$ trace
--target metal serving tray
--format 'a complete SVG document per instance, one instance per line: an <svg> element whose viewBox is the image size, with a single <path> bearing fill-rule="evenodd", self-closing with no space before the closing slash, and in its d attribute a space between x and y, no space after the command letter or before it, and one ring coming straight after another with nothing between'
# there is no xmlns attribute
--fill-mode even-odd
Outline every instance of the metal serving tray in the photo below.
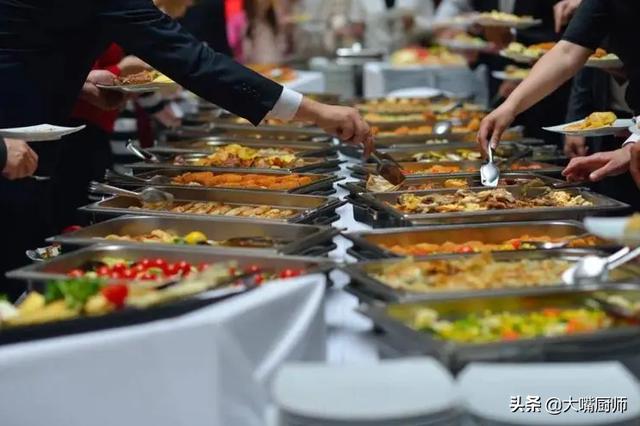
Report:
<svg viewBox="0 0 640 426"><path fill-rule="evenodd" d="M584 288L580 291L555 291L547 294L531 295L492 296L436 301L427 301L379 306L368 305L361 308L362 313L373 320L377 328L382 331L382 340L404 356L429 355L436 357L452 371L457 372L470 362L555 362L609 360L616 360L628 356L637 354L640 349L640 328L636 326L619 327L596 332L557 337L547 337L483 344L462 344L438 339L429 333L415 330L410 325L420 307L436 310L443 318L455 319L470 313L488 310L495 312L509 311L520 312L550 308L567 308L584 306L586 301L593 296L594 292L602 289L596 286ZM640 299L640 292L635 285L620 285L615 289L607 289L607 293L618 295L636 300Z"/></svg>
<svg viewBox="0 0 640 426"><path fill-rule="evenodd" d="M463 177L471 177L479 174L480 167L483 165L483 161L444 161L435 163L403 162L399 163L402 168L411 173L406 176L425 177L429 177L446 176L450 178ZM517 163L529 164L534 163L541 165L541 169L525 170L518 170L512 169L500 170L503 172L520 172L555 175L559 175L563 168L559 166L543 163L537 161L533 162L526 160L522 160ZM365 165L356 165L350 166L354 176L359 177L363 177L376 172L376 164L367 164ZM423 172L435 166L440 166L444 167L451 166L456 166L460 167L460 171L451 173L435 173Z"/></svg>
<svg viewBox="0 0 640 426"><path fill-rule="evenodd" d="M430 214L406 214L392 207L388 203L395 203L399 195L404 193L369 193L356 195L355 199L358 204L371 207L369 213L373 216L372 221L378 226L442 225L451 224L461 224L514 221L549 220L581 220L585 217L597 215L604 216L623 211L629 208L627 204L582 188L567 188L561 190L575 196L580 195L594 204L593 206L579 207L552 207L517 209L491 210L468 212L436 213ZM529 188L515 187L504 188L516 197L524 195L534 197L543 193L547 188L533 187ZM438 191L415 191L415 195L426 195L436 193L455 193L457 190L440 190ZM473 188L468 191L479 192L487 190L487 188Z"/></svg>
<svg viewBox="0 0 640 426"><path fill-rule="evenodd" d="M393 228L347 233L342 234L354 243L348 253L359 259L370 260L403 257L384 247L396 245L407 246L421 243L440 244L448 242L459 244L463 244L470 241L479 241L490 244L499 244L507 240L520 238L524 235L535 237L547 236L553 238L587 235L587 231L581 223L576 221L527 221L523 222L488 223L471 225L449 225L405 228ZM609 250L617 246L615 244L598 238L598 243L594 248Z"/></svg>
<svg viewBox="0 0 640 426"><path fill-rule="evenodd" d="M187 164L181 165L175 164L171 161L161 161L160 163L144 162L142 161L126 165L133 170L166 169L173 169L185 167L185 166L202 171L214 171L214 169L241 170L249 171L255 173L261 173L267 171L282 171L294 173L319 172L333 171L338 170L342 161L335 158L328 158L306 157L302 158L304 162L303 166L287 168L235 168L233 167L225 168L209 166L200 166L188 163L201 158L206 157L206 153L195 154L191 153L182 155L185 159Z"/></svg>
<svg viewBox="0 0 640 426"><path fill-rule="evenodd" d="M148 246L148 244L136 242L104 239L109 235L128 235L133 237L147 234L156 229L170 230L179 235L185 235L193 231L201 231L212 241L222 241L232 238L257 237L266 237L288 242L265 248L247 248L220 246L185 246L207 250L213 249L227 251L255 252L257 254L285 254L307 256L319 256L324 255L333 248L332 238L339 233L338 229L331 227L294 224L281 224L264 221L248 222L232 218L201 219L148 216L121 216L85 227L76 231L51 237L46 241L71 248L83 247L100 243L115 243L119 245L141 245ZM185 247L184 245L149 243L154 246Z"/></svg>
<svg viewBox="0 0 640 426"><path fill-rule="evenodd" d="M409 189L411 186L430 183L434 184L439 187L432 190L423 190L426 191L441 191L446 180L453 179L447 175L440 175L436 177L423 177L407 176L406 179L395 192L416 192ZM539 180L548 185L563 183L565 181L544 175L539 175L534 173L518 172L501 173L501 179L510 180L508 179L529 181L532 180ZM387 192L376 192L367 190L365 181L352 182L339 184L353 194L364 193L389 193ZM470 177L460 178L457 179L465 179L469 185L469 188L482 188L479 174ZM501 187L508 187L513 185L501 185ZM520 183L515 184L519 187Z"/></svg>
<svg viewBox="0 0 640 426"><path fill-rule="evenodd" d="M284 219L270 219L243 217L233 217L240 220L247 221L266 220L273 223L300 223L320 225L327 225L339 219L334 210L347 202L336 198L317 196L277 193L260 191L213 189L193 189L165 188L164 190L174 195L175 202L206 201L223 203L241 206L241 205L254 206L266 205L279 208L295 210L297 214L292 217ZM118 216L128 214L167 217L192 217L207 218L230 217L214 215L183 213L176 213L143 209L138 199L124 196L113 196L80 208L80 210L92 213L99 216Z"/></svg>
<svg viewBox="0 0 640 426"><path fill-rule="evenodd" d="M575 289L575 286L569 286L561 282L551 286L477 290L471 289L449 290L435 290L427 292L413 292L395 289L370 275L380 270L385 266L401 263L407 260L402 258L389 259L376 260L347 265L342 268L351 277L351 281L346 289L354 294L364 296L365 300L373 299L385 302L401 302L421 300L447 299L465 297L478 297L491 294L510 295L534 294L556 290L564 288ZM496 252L492 254L494 260L511 261L526 259L538 260L555 259L576 262L581 258L587 255L603 255L601 251L584 249L563 249L561 250L531 250ZM630 263L615 270L610 279L609 283L624 282L640 282L640 266L636 263ZM416 261L425 260L454 260L468 257L477 256L477 254L444 254L442 255L421 256L415 258Z"/></svg>
<svg viewBox="0 0 640 426"><path fill-rule="evenodd" d="M310 272L321 272L328 275L333 266L329 259L287 256L280 254L259 254L209 250L205 251L196 249L154 246L139 246L113 244L109 245L96 245L63 255L49 261L30 265L8 273L11 278L26 280L30 288L42 290L43 283L51 279L66 278L66 272L88 261L107 256L122 258L127 260L160 257L168 261L175 262L184 260L195 264L203 262L207 263L236 261L241 269L250 265L258 265L267 270L276 270L286 268L304 269ZM156 320L176 317L248 290L228 287L184 299L144 309L128 308L105 315L90 317L83 317L36 325L4 328L0 330L0 345L80 333L144 323Z"/></svg>
<svg viewBox="0 0 640 426"><path fill-rule="evenodd" d="M40 281L54 279L67 278L66 272L77 268L89 261L96 260L103 257L114 257L130 261L134 261L139 259L160 257L170 262L186 261L192 264L236 261L240 269L250 265L257 265L267 270L286 268L302 268L312 271L322 271L327 272L334 267L334 263L327 258L317 257L286 256L282 254L258 254L254 252L239 253L216 249L205 250L183 246L139 245L115 244L98 244L59 256L47 261L34 263L7 273L7 277L14 279Z"/></svg>
<svg viewBox="0 0 640 426"><path fill-rule="evenodd" d="M160 139L168 141L215 136L225 138L240 138L244 139L248 138L262 140L306 141L321 142L332 142L333 136L323 133L311 132L300 129L290 130L279 128L244 127L218 126L213 127L210 125L209 124L194 126L184 126L163 132Z"/></svg>
<svg viewBox="0 0 640 426"><path fill-rule="evenodd" d="M334 193L333 183L344 179L338 176L326 174L315 174L301 173L298 175L311 177L314 181L309 184L286 190L254 188L249 188L227 187L222 186L210 187L194 185L168 184L161 187L192 189L197 188L207 189L210 188L223 188L241 190L247 189L278 193L326 195ZM160 169L150 171L140 170L132 172L134 177L145 179L149 179L155 176L164 176L172 178L188 172L202 172L201 168L185 167L180 168ZM246 175L253 174L261 174L279 176L286 176L294 173L289 172L269 169L258 173L254 171L249 171L245 169L221 168L212 168L210 171L217 174L229 173ZM146 185L133 179L128 179L122 176L116 176L112 179L106 179L111 182L124 187L139 187Z"/></svg>
<svg viewBox="0 0 640 426"><path fill-rule="evenodd" d="M148 150L159 155L192 152L213 152L219 148L225 146L232 144L238 144L255 148L287 148L295 151L298 156L304 157L331 156L335 154L337 150L337 146L331 143L325 142L301 141L272 140L243 138L223 138L210 136L212 137L208 137L191 139L167 142L167 144L148 149Z"/></svg>

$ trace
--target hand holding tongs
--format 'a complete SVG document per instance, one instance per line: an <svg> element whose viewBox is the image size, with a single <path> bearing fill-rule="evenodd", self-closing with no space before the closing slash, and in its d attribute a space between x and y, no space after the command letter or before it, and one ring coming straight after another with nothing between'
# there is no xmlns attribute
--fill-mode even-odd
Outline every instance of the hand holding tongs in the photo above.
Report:
<svg viewBox="0 0 640 426"><path fill-rule="evenodd" d="M390 154L382 153L374 149L369 156L377 163L376 169L379 175L380 175L389 182L394 185L400 185L406 179L401 166Z"/></svg>

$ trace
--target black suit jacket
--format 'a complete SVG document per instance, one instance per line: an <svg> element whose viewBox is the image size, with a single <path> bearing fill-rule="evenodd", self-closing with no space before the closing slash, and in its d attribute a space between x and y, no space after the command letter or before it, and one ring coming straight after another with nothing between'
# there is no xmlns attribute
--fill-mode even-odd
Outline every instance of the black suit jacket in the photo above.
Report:
<svg viewBox="0 0 640 426"><path fill-rule="evenodd" d="M197 40L154 6L151 0L0 0L0 101L0 127L9 127L47 122L60 123L67 119L94 61L111 42L116 42L129 52L138 56L182 85L204 98L250 120L256 125L270 111L282 92L281 86L238 64L224 55L215 52Z"/></svg>
<svg viewBox="0 0 640 426"><path fill-rule="evenodd" d="M189 9L184 17L179 20L182 26L198 39L206 43L213 49L228 56L232 56L232 52L227 38L224 0L199 0Z"/></svg>

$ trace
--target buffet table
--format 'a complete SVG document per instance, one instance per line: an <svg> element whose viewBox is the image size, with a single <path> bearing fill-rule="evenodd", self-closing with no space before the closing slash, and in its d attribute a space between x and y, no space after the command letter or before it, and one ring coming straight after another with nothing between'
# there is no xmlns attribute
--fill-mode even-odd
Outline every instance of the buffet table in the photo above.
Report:
<svg viewBox="0 0 640 426"><path fill-rule="evenodd" d="M487 105L489 100L486 66L479 66L474 71L465 66L452 67L414 66L408 66L398 67L386 62L369 62L364 67L364 98L372 98L383 97L389 93L397 90L418 87L428 87L466 97L472 97L476 103Z"/></svg>
<svg viewBox="0 0 640 426"><path fill-rule="evenodd" d="M313 94L320 94L325 92L325 78L323 72L313 71L302 71L296 70L296 77L294 80L284 83L285 86L291 89L302 93Z"/></svg>

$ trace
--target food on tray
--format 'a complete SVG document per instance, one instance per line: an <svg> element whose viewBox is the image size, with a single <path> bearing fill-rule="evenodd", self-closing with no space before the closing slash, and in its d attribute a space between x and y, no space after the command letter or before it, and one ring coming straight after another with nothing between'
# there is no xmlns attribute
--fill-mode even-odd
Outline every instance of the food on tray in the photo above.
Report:
<svg viewBox="0 0 640 426"><path fill-rule="evenodd" d="M421 169L415 170L403 170L403 173L408 175L415 174L441 174L452 173L471 172L476 170L477 168L472 166L464 168L458 165L447 165L435 164L433 166Z"/></svg>
<svg viewBox="0 0 640 426"><path fill-rule="evenodd" d="M373 126L373 133L378 137L416 136L425 135L425 136L433 134L433 127L430 125L426 125L422 126L401 126L392 130L381 130ZM455 125L452 129L452 133L470 133L475 132L479 129L481 118L475 117L470 119L466 125ZM444 118L444 120L448 120L452 118Z"/></svg>
<svg viewBox="0 0 640 426"><path fill-rule="evenodd" d="M581 195L573 195L567 191L557 190L548 190L544 193L535 197L514 196L511 192L503 188L475 192L467 190L459 190L453 193L438 193L425 195L405 194L399 196L395 204L387 203L392 207L404 213L413 214L468 212L488 210L519 209L554 207L573 207L592 206L593 204Z"/></svg>
<svg viewBox="0 0 640 426"><path fill-rule="evenodd" d="M487 311L476 313L471 313L461 318L451 320L440 317L437 311L427 308L419 310L414 317L413 327L417 330L432 333L440 339L462 343L476 344L537 338L542 337L554 337L593 332L610 328L616 325L615 319L602 310L589 308L551 308L527 312L495 312Z"/></svg>
<svg viewBox="0 0 640 426"><path fill-rule="evenodd" d="M230 144L219 148L211 154L203 158L198 158L192 161L179 156L175 159L174 163L178 165L192 165L212 167L229 167L252 168L289 168L298 167L304 165L304 160L296 156L293 150L285 148L261 148L257 149L237 144Z"/></svg>
<svg viewBox="0 0 640 426"><path fill-rule="evenodd" d="M487 41L479 37L473 36L467 33L457 33L453 38L444 40L443 41L444 44L448 44L451 46L455 46L455 45L483 48L488 44Z"/></svg>
<svg viewBox="0 0 640 426"><path fill-rule="evenodd" d="M495 21L507 24L512 24L516 25L522 23L526 23L530 22L534 20L532 16L520 16L510 13L502 12L497 10L493 10L489 12L484 12L477 15L476 19L480 22L487 21Z"/></svg>
<svg viewBox="0 0 640 426"><path fill-rule="evenodd" d="M480 160L482 156L478 150L466 149L456 149L452 151L429 151L417 153L412 155L412 161L431 163L429 162L452 161L475 160Z"/></svg>
<svg viewBox="0 0 640 426"><path fill-rule="evenodd" d="M424 121L431 118L431 114L427 113L399 114L392 114L370 113L366 113L363 117L367 122L374 123L412 122Z"/></svg>
<svg viewBox="0 0 640 426"><path fill-rule="evenodd" d="M573 265L569 261L555 259L545 259L541 260L525 259L510 261L499 261L494 259L490 253L483 253L470 257L453 259L418 261L410 258L402 261L382 265L379 270L369 272L371 276L390 287L395 289L412 292L421 292L468 290L478 290L537 287L553 285L562 283L562 274Z"/></svg>
<svg viewBox="0 0 640 426"><path fill-rule="evenodd" d="M606 50L601 48L597 48L595 52L589 57L589 61L608 60L619 60L619 58L616 54L610 53L609 54Z"/></svg>
<svg viewBox="0 0 640 426"><path fill-rule="evenodd" d="M467 179L447 179L443 181L437 181L413 185L405 183L402 185L394 185L390 183L385 179L380 176L370 175L366 184L366 190L373 192L390 192L398 190L409 191L427 190L436 189L457 189L470 187Z"/></svg>
<svg viewBox="0 0 640 426"><path fill-rule="evenodd" d="M212 187L243 188L258 189L283 190L290 190L311 184L315 179L310 176L305 176L297 174L283 175L257 174L219 173L209 172L188 172L172 178L172 182L176 184Z"/></svg>
<svg viewBox="0 0 640 426"><path fill-rule="evenodd" d="M88 273L84 276L74 276L66 280L48 282L43 293L32 291L15 307L5 302L0 304L1 311L0 324L4 327L32 325L75 318L83 316L97 316L128 308L142 309L190 297L223 286L234 285L236 281L240 283L261 284L269 280L280 278L285 279L298 276L306 272L301 269L266 270L255 264L240 269L236 262L223 262L195 267L185 262L169 263L162 259L142 259L136 262L131 262L120 259L103 259L94 264L103 264L99 268L108 268L111 272L102 275L103 278L93 278L99 274L95 272ZM139 274L138 270L143 271L144 278L119 278L117 283L108 283L106 279L112 279L114 275Z"/></svg>
<svg viewBox="0 0 640 426"><path fill-rule="evenodd" d="M508 65L505 69L505 75L510 79L514 79L523 80L528 76L531 71L531 68L522 68L511 65Z"/></svg>
<svg viewBox="0 0 640 426"><path fill-rule="evenodd" d="M625 227L625 232L633 233L634 234L640 233L640 214L633 214L629 219Z"/></svg>
<svg viewBox="0 0 640 426"><path fill-rule="evenodd" d="M355 107L364 112L387 114L420 113L429 109L433 104L432 100L419 98L384 98L382 99L377 99L369 100L363 103L357 104Z"/></svg>
<svg viewBox="0 0 640 426"><path fill-rule="evenodd" d="M173 83L173 80L161 73L155 70L146 70L138 73L128 75L128 76L119 77L115 79L114 84L119 85L135 85L151 83Z"/></svg>
<svg viewBox="0 0 640 426"><path fill-rule="evenodd" d="M189 276L191 274L205 269L207 265L193 265L185 261L175 262L169 262L163 258L147 259L140 259L136 261L129 261L125 259L116 257L105 257L91 261L67 272L68 277L79 278L83 277L92 278L99 278L134 281L157 281Z"/></svg>
<svg viewBox="0 0 640 426"><path fill-rule="evenodd" d="M234 205L217 202L202 202L195 201L191 202L175 203L173 207L167 210L160 208L155 208L151 210L165 211L173 213L199 214L206 215L219 215L237 217L250 217L270 219L285 219L290 217L296 215L296 211L289 209L279 208L263 205L258 206Z"/></svg>
<svg viewBox="0 0 640 426"><path fill-rule="evenodd" d="M296 71L291 68L283 66L272 64L252 64L248 66L253 70L259 73L268 78L280 83L284 83L289 82L296 79L297 75Z"/></svg>
<svg viewBox="0 0 640 426"><path fill-rule="evenodd" d="M570 235L556 238L547 236L531 236L525 234L519 237L496 243L487 243L475 240L458 243L451 242L437 243L424 242L412 244L381 244L384 248L402 256L417 256L438 254L461 253L476 253L502 251L523 250L535 249L538 247L529 242L554 243L560 243L576 237ZM593 236L585 236L584 238L576 239L570 241L567 247L572 248L577 248L592 247L597 245L598 241L597 237Z"/></svg>
<svg viewBox="0 0 640 426"><path fill-rule="evenodd" d="M612 112L594 112L582 121L572 124L565 126L563 130L567 131L571 131L590 130L610 126L617 120L617 116Z"/></svg>
<svg viewBox="0 0 640 426"><path fill-rule="evenodd" d="M415 65L445 66L462 65L466 65L466 61L463 56L453 53L447 49L442 47L433 47L429 48L417 47L409 47L398 50L391 55L391 63L398 66Z"/></svg>
<svg viewBox="0 0 640 426"><path fill-rule="evenodd" d="M528 47L520 43L516 42L512 42L502 51L505 56L514 56L514 55L526 57L534 61L537 60L550 50L555 46L555 42L548 42L535 44L528 46Z"/></svg>
<svg viewBox="0 0 640 426"><path fill-rule="evenodd" d="M171 230L155 229L150 232L138 235L131 235L127 234L123 235L115 234L109 234L103 238L107 240L118 241L126 241L146 243L178 244L195 245L213 245L206 235L199 231L193 231L182 236Z"/></svg>

